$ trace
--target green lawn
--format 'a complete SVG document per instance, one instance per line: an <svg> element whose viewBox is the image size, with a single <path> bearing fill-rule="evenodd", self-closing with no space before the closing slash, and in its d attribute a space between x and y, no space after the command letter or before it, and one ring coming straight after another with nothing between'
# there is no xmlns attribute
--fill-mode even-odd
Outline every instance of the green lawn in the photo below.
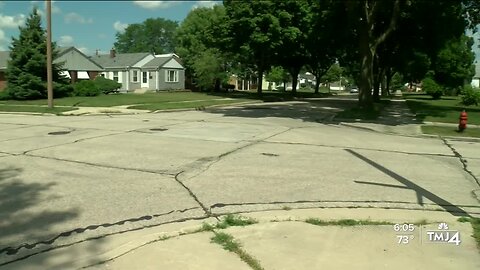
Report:
<svg viewBox="0 0 480 270"><path fill-rule="evenodd" d="M480 106L465 106L460 103L460 97L443 97L438 100L433 100L430 96L422 94L407 94L403 96L407 99L407 104L412 111L417 114L417 119L424 121L454 123L458 123L459 115L463 108L465 108L468 114L468 123L471 124L480 125Z"/></svg>
<svg viewBox="0 0 480 270"><path fill-rule="evenodd" d="M480 139L480 128L467 127L463 132L457 132L458 128L454 127L436 126L423 125L421 128L423 133L428 134L444 136L448 136L469 137L479 137Z"/></svg>
<svg viewBox="0 0 480 270"><path fill-rule="evenodd" d="M265 91L261 97L256 92L240 91L236 91L231 93L224 93L176 92L147 93L143 94L135 94L131 93L125 94L116 94L102 95L94 97L70 97L54 99L54 104L59 106L88 107L107 107L125 105L143 105L158 104L170 102L187 101L210 101L216 99L229 98L240 99L240 101L251 100L276 101L289 100L295 99L290 92L270 91ZM30 100L26 101L6 100L1 100L0 105L46 105L48 100ZM325 94L303 93L297 93L297 97L316 97L325 96ZM165 105L161 108L180 108L191 107L186 105ZM218 104L216 101L211 104Z"/></svg>
<svg viewBox="0 0 480 270"><path fill-rule="evenodd" d="M235 99L231 100L206 100L202 101L182 102L176 102L168 103L170 102L156 103L151 103L139 105L130 106L129 109L138 109L155 111L156 110L177 109L194 108L198 108L210 106L215 105L228 105L228 104L244 102L249 101L253 101L246 99Z"/></svg>
<svg viewBox="0 0 480 270"><path fill-rule="evenodd" d="M102 95L94 97L70 97L55 99L54 102L55 105L65 106L106 107L135 104L158 103L176 101L201 100L216 99L220 98L206 93L184 92L167 92L165 93L155 93L135 94L131 93L125 94L116 94ZM43 105L47 104L47 100L41 100L19 101L7 100L9 101L0 101L0 104L28 104Z"/></svg>

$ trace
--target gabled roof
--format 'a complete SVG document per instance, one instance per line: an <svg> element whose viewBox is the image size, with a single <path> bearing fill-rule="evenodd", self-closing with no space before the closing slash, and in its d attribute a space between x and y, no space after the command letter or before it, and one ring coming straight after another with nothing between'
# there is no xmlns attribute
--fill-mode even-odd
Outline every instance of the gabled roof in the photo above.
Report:
<svg viewBox="0 0 480 270"><path fill-rule="evenodd" d="M90 60L90 61L101 69L103 69L102 67L95 62L91 60L91 59L76 48L72 46L68 47L57 47L58 55L57 57L59 57L72 50L74 50L76 51L85 57L85 58ZM8 68L7 67L8 60L10 60L10 51L0 51L0 70Z"/></svg>
<svg viewBox="0 0 480 270"><path fill-rule="evenodd" d="M75 47L71 46L69 47L59 47L58 50L58 54L57 58L59 58L69 52L74 51L75 51L81 55L86 59L96 66L98 67L99 71L102 70L104 70L104 68L94 61L93 60L78 49Z"/></svg>
<svg viewBox="0 0 480 270"><path fill-rule="evenodd" d="M132 66L140 61L149 55L152 55L149 53L118 53L112 58L109 54L105 55L99 55L91 56L90 59L97 63L101 66L105 68L124 68Z"/></svg>
<svg viewBox="0 0 480 270"><path fill-rule="evenodd" d="M163 56L161 57L156 57L147 63L142 66L142 68L158 68L162 66L166 63L171 59L174 57L170 56Z"/></svg>

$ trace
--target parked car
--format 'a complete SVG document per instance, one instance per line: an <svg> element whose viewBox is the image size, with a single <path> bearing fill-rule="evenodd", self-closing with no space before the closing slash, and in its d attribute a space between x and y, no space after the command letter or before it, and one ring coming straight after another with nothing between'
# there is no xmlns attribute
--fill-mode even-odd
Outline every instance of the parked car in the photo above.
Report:
<svg viewBox="0 0 480 270"><path fill-rule="evenodd" d="M358 93L359 91L357 86L352 86L350 89L350 93Z"/></svg>

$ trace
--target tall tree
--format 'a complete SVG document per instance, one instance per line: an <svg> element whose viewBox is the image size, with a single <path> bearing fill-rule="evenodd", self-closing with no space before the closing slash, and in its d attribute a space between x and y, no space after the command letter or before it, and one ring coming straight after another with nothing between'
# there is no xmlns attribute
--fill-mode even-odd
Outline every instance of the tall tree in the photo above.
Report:
<svg viewBox="0 0 480 270"><path fill-rule="evenodd" d="M312 4L306 0L298 0L296 1L275 1L274 10L280 26L281 32L279 38L281 46L277 46L276 56L273 60L286 69L290 74L292 78L292 94L295 95L297 89L298 76L303 66L306 65L308 56L307 53L307 40L309 36L313 16L310 4Z"/></svg>
<svg viewBox="0 0 480 270"><path fill-rule="evenodd" d="M246 1L224 0L224 4L228 20L228 34L231 38L231 42L230 51L239 53L250 62L255 64L257 71L257 93L262 94L262 80L264 73L273 65L276 55L275 53L281 44L279 38L282 32L275 8L276 3L273 1Z"/></svg>
<svg viewBox="0 0 480 270"><path fill-rule="evenodd" d="M333 0L323 0L319 1L311 0L309 2L311 18L310 19L310 25L306 28L308 32L307 37L305 41L307 70L311 72L316 77L315 89L315 93L319 93L320 84L321 82L320 78L324 75L335 62L336 59L339 55L339 50L337 50L336 35L339 30L337 29L339 16L335 17L335 7Z"/></svg>
<svg viewBox="0 0 480 270"><path fill-rule="evenodd" d="M161 18L150 18L141 23L131 24L126 28L124 32L116 32L116 41L114 45L117 51L121 53L150 52L155 54L170 53L175 49L174 39L174 35L178 26L177 22Z"/></svg>
<svg viewBox="0 0 480 270"><path fill-rule="evenodd" d="M47 86L46 43L46 33L41 24L41 17L38 13L35 7L27 19L25 26L19 27L20 33L18 39L13 37L10 49L10 60L8 61L6 73L7 85L7 94L10 98L23 100L30 99L46 98L47 94ZM57 63L52 66L53 71L54 91L54 95L57 97L68 94L66 92L71 89L68 85L68 80L61 75L61 67L62 63ZM52 57L55 59L58 54L55 42L52 45Z"/></svg>
<svg viewBox="0 0 480 270"><path fill-rule="evenodd" d="M217 92L220 88L220 85L226 82L228 75L229 68L232 64L232 56L223 47L225 37L226 39L225 28L225 8L220 5L216 5L212 8L199 8L195 9L190 12L177 30L175 36L175 40L177 45L176 50L178 54L184 62L187 73L195 79L197 86L203 89L212 89L212 86Z"/></svg>
<svg viewBox="0 0 480 270"><path fill-rule="evenodd" d="M462 35L460 38L452 39L447 42L445 47L440 51L432 68L435 73L435 80L442 85L451 90L457 89L464 86L464 84L470 83L475 73L475 67L474 65L475 55L472 50L473 42L474 44L473 38Z"/></svg>

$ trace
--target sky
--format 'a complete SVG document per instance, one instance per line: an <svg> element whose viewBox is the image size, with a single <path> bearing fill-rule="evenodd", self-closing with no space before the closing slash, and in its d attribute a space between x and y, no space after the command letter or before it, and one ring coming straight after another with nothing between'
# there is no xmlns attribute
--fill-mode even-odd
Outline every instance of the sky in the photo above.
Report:
<svg viewBox="0 0 480 270"><path fill-rule="evenodd" d="M181 22L191 10L197 7L211 7L222 2L216 1L195 1L190 1L52 1L52 38L59 46L75 46L87 55L94 55L97 49L101 53L107 53L114 45L116 32L122 32L129 24L141 23L147 19L159 17ZM37 6L43 18L43 25L46 29L45 12L45 1L0 1L0 51L8 50L12 36L18 37L18 26L22 25L34 6ZM479 46L480 30L474 35L475 41L474 49L477 61L480 64L480 51Z"/></svg>
<svg viewBox="0 0 480 270"><path fill-rule="evenodd" d="M52 1L52 40L61 46L75 46L87 55L94 55L97 49L102 53L107 53L114 45L116 32L121 32L130 24L141 23L147 19L159 17L181 22L191 10L197 7L209 7L222 2L214 1ZM43 20L43 27L46 28L45 11L45 1L0 1L0 51L8 50L12 36L17 37L19 33L18 26L24 25L26 19L31 12L34 6L37 6Z"/></svg>

